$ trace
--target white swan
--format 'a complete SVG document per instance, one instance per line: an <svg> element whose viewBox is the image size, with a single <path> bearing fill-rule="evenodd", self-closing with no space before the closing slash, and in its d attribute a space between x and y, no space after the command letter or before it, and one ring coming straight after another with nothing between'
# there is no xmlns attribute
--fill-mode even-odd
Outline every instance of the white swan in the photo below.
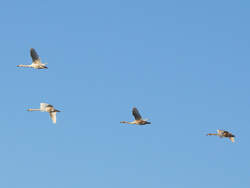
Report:
<svg viewBox="0 0 250 188"><path fill-rule="evenodd" d="M42 63L39 56L35 50L36 49L32 48L30 49L30 53L32 60L32 64L28 65L24 65L20 64L22 65L17 65L17 67L28 67L38 69L48 69L48 68L45 63Z"/></svg>
<svg viewBox="0 0 250 188"><path fill-rule="evenodd" d="M130 122L125 121L121 121L120 123L124 123L131 124L142 125L151 124L151 122L146 121L148 120L143 120L138 110L136 110L138 109L134 107L132 110L132 113L135 119L134 121Z"/></svg>
<svg viewBox="0 0 250 188"><path fill-rule="evenodd" d="M53 123L55 124L56 122L56 113L61 111L58 110L56 109L51 105L46 103L40 103L40 109L29 109L26 111L36 111L47 112L49 113Z"/></svg>
<svg viewBox="0 0 250 188"><path fill-rule="evenodd" d="M225 137L230 139L232 141L230 142L235 142L235 135L234 135L231 133L227 131L221 130L220 131L218 128L217 133L211 133L207 134L207 136L211 135L215 135L220 137L221 138Z"/></svg>

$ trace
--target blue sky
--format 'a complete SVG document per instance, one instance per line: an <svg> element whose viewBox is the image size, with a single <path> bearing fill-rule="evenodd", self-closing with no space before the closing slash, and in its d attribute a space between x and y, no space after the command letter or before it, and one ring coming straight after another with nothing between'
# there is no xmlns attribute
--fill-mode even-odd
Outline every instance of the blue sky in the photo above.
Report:
<svg viewBox="0 0 250 188"><path fill-rule="evenodd" d="M126 188L130 187L161 188L171 187L176 188L218 188L222 187L233 188L237 187L249 188L250 151L248 151L250 124L249 114L250 110L250 73L249 1L206 1L190 0L164 1L120 0L66 1L13 1L2 1L0 9L1 33L0 37L1 63L1 110L0 145L1 150L0 161L0 186L7 188L66 188L70 187L79 188L85 187L94 188ZM53 125L47 114L38 112L27 112L26 108L39 107L39 102L48 102L63 112L57 115L58 123ZM26 68L16 68L17 64L28 64L32 61L28 52L31 47L35 48L43 61L48 63L49 70L34 70ZM120 121L133 119L131 110L135 105L143 116L153 123L147 126L134 126L120 125ZM218 129L226 129L236 135L236 143L232 144L229 140L204 136L209 132L215 132Z"/></svg>

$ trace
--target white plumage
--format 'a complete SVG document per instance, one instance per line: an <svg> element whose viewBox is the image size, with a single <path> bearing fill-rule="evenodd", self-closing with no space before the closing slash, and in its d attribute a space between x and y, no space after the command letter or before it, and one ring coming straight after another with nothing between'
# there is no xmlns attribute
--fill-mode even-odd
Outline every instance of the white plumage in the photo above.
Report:
<svg viewBox="0 0 250 188"><path fill-rule="evenodd" d="M28 111L36 111L47 112L49 113L53 123L55 124L56 122L56 113L61 111L58 110L56 109L51 105L46 103L40 103L40 109L28 109Z"/></svg>

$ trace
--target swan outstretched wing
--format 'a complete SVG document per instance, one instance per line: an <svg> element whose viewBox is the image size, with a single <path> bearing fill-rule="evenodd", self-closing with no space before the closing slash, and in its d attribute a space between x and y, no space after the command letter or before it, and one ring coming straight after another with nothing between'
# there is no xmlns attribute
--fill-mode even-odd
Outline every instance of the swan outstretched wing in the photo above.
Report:
<svg viewBox="0 0 250 188"><path fill-rule="evenodd" d="M136 121L137 120L141 120L142 118L138 110L136 110L138 109L134 107L132 110L132 113Z"/></svg>
<svg viewBox="0 0 250 188"><path fill-rule="evenodd" d="M234 143L235 142L235 138L233 137L229 137L230 140Z"/></svg>
<svg viewBox="0 0 250 188"><path fill-rule="evenodd" d="M33 63L41 63L40 60L39 56L33 47L32 49L31 47L30 52L30 53Z"/></svg>
<svg viewBox="0 0 250 188"><path fill-rule="evenodd" d="M51 112L49 113L53 123L56 124L56 112Z"/></svg>

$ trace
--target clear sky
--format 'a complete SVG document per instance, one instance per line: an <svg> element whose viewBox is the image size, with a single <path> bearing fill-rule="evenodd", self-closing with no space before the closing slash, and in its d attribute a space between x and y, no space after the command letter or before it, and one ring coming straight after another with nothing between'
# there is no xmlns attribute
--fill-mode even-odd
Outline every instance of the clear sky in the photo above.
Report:
<svg viewBox="0 0 250 188"><path fill-rule="evenodd" d="M1 29L0 33L1 67L0 72L1 88L0 165L0 188L126 188L209 188L234 187L250 188L250 153L249 149L250 113L250 51L249 1L213 0L208 1L192 0L157 0L153 1L143 0L91 0L85 1L11 0L1 2L0 13ZM15 67L19 64L31 64L29 52L31 47L36 49L43 62L48 62L49 70L37 70ZM35 112L27 112L26 109L39 107L40 102L50 103L63 112L57 115L57 125L52 124L47 113ZM142 116L149 119L153 124L146 126L136 126L120 124L122 120L133 120L131 110L134 106L138 108ZM236 143L232 144L229 140L216 137L205 137L206 133L214 132L218 129L225 129L236 135Z"/></svg>

